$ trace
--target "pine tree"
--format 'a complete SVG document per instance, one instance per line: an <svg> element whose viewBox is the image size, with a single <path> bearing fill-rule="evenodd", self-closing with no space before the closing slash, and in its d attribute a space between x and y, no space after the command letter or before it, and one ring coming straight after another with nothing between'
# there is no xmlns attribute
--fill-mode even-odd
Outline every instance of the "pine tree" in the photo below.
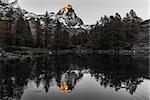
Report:
<svg viewBox="0 0 150 100"><path fill-rule="evenodd" d="M48 12L46 10L45 18L44 22L45 21L44 31L45 29L45 46L47 49L47 43L48 43L47 39L48 33L48 27L49 19Z"/></svg>
<svg viewBox="0 0 150 100"><path fill-rule="evenodd" d="M36 24L37 33L36 40L36 47L43 47L42 32L41 29L40 25L41 27L40 23L40 19L37 19Z"/></svg>
<svg viewBox="0 0 150 100"><path fill-rule="evenodd" d="M136 42L138 38L139 34L139 28L140 24L142 21L142 19L136 15L135 11L132 10L128 13L127 13L123 20L124 26L123 25L124 29L124 32L126 36L126 41L128 45L128 48L131 49Z"/></svg>

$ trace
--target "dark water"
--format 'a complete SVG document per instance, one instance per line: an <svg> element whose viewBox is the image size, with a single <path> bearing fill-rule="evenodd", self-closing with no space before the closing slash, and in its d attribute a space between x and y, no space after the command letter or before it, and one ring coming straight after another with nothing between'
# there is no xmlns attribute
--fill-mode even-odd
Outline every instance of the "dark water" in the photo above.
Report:
<svg viewBox="0 0 150 100"><path fill-rule="evenodd" d="M149 73L149 60L140 58L134 59L129 56L119 56L97 55L90 55L82 56L68 55L64 56L45 56L35 57L31 59L29 58L22 61L21 60L3 61L0 62L0 100L149 100L149 94L150 96L149 90L150 86Z"/></svg>

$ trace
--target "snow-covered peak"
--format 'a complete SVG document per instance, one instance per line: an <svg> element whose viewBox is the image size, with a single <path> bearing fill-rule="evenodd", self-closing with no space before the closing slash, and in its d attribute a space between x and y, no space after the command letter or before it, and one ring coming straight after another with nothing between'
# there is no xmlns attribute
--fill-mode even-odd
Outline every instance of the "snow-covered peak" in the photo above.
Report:
<svg viewBox="0 0 150 100"><path fill-rule="evenodd" d="M7 5L15 7L18 7L18 0L0 0L0 4Z"/></svg>
<svg viewBox="0 0 150 100"><path fill-rule="evenodd" d="M17 0L6 0L7 2L2 2L2 0L1 0L0 5L0 19L5 20L14 20L20 17L21 16L25 19L23 20L28 20L29 23L35 24L39 21L42 28L43 28L45 24L45 21L48 17L49 19L49 24L47 24L51 27L56 26L57 22L59 21L64 29L80 29L82 28L84 30L90 30L91 28L92 27L88 25L84 25L83 20L78 17L73 8L71 5L67 5L63 7L63 8L58 11L58 13L50 12L48 12L45 14L38 15L32 12L29 12L24 9L22 9L18 6L19 7L16 7L17 3ZM3 0L4 1L6 1L4 0Z"/></svg>
<svg viewBox="0 0 150 100"><path fill-rule="evenodd" d="M20 16L23 16L24 15L24 11L26 10L23 10L16 4L13 5L13 3L9 3L8 4L8 0L6 0L7 2L2 1L4 2L1 1L0 4L0 19L5 20L11 20L15 19Z"/></svg>
<svg viewBox="0 0 150 100"><path fill-rule="evenodd" d="M72 9L72 5L69 5L69 4L65 6L61 9L59 11L56 15L58 16L56 16L58 20L69 27L81 27L79 26L83 25L83 21L77 16L73 8Z"/></svg>

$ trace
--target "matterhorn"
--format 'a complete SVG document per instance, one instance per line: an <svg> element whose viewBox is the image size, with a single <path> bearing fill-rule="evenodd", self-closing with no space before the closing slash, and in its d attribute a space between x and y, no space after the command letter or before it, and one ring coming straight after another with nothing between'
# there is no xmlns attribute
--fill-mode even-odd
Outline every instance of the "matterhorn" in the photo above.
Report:
<svg viewBox="0 0 150 100"><path fill-rule="evenodd" d="M59 21L64 23L65 24L69 27L77 27L83 25L83 21L77 16L73 8L72 9L72 5L68 4L61 9L59 11L57 14L57 19L59 19Z"/></svg>

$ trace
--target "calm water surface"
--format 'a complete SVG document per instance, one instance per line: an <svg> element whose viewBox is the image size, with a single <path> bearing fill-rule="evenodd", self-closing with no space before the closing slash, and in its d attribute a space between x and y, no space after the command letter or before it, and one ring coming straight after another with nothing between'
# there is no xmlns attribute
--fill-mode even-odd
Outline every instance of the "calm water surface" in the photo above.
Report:
<svg viewBox="0 0 150 100"><path fill-rule="evenodd" d="M24 60L20 60L2 61L0 63L0 100L149 100L150 91L149 93L150 86L149 73L149 59L137 58L133 58L130 56L119 56L97 55L76 56L74 55L63 55L61 56L42 56L30 58Z"/></svg>

